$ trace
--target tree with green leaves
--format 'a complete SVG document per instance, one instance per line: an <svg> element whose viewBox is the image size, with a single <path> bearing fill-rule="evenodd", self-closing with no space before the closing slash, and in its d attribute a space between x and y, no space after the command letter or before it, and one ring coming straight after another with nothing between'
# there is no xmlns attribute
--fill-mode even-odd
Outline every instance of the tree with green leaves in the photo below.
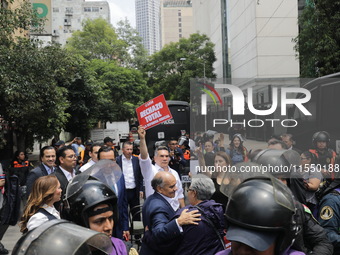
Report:
<svg viewBox="0 0 340 255"><path fill-rule="evenodd" d="M106 62L102 60L91 60L91 68L98 76L98 81L106 85L106 90L105 94L109 102L106 106L108 109L102 111L111 113L111 118L105 120L108 121L127 120L134 117L136 107L145 102L149 91L141 71L131 68L122 67L113 62Z"/></svg>
<svg viewBox="0 0 340 255"><path fill-rule="evenodd" d="M132 67L136 67L134 68L140 69L144 66L147 60L147 51L142 43L142 39L139 35L136 29L132 27L127 19L118 22L116 28L116 33L117 31L118 38L126 42L125 49L125 53L124 59L122 59L123 66Z"/></svg>
<svg viewBox="0 0 340 255"><path fill-rule="evenodd" d="M32 7L31 1L23 1L17 6L13 6L19 4L12 0L2 0L0 3L0 47L5 47L7 48L16 42L16 37L27 37L30 31L38 32L43 30L42 25L43 27L44 20L38 17L36 11Z"/></svg>
<svg viewBox="0 0 340 255"><path fill-rule="evenodd" d="M14 128L17 135L18 145L19 149L25 149L33 144L33 138L43 141L49 138L58 131L60 131L65 124L69 115L64 111L68 108L68 103L65 95L67 91L63 88L58 86L56 80L59 70L55 68L53 61L53 55L59 54L60 49L53 46L47 47L42 47L26 39L19 39L17 43L12 45L10 50L0 49L0 82L1 86L0 93L0 115ZM59 66L59 69L64 67Z"/></svg>
<svg viewBox="0 0 340 255"><path fill-rule="evenodd" d="M340 9L340 0L322 0L324 1L309 0L299 18L300 33L294 40L296 43L295 49L300 60L300 69L301 77L318 77L333 73L340 71L340 14L338 10Z"/></svg>
<svg viewBox="0 0 340 255"><path fill-rule="evenodd" d="M119 39L114 27L101 17L97 19L93 20L88 19L84 21L83 26L83 30L74 32L71 37L68 41L66 47L70 52L82 55L86 60L99 59L110 61L114 60L119 62L124 59L125 53L125 48L127 47L127 43L120 39Z"/></svg>
<svg viewBox="0 0 340 255"><path fill-rule="evenodd" d="M149 75L148 84L152 90L151 98L159 95L160 94L164 94L167 100L177 100L190 101L190 79L193 78L200 77L215 78L216 76L213 72L213 64L216 60L214 49L214 45L206 35L197 34L193 34L188 38L183 38L178 42L165 45L162 50L152 55L145 70Z"/></svg>

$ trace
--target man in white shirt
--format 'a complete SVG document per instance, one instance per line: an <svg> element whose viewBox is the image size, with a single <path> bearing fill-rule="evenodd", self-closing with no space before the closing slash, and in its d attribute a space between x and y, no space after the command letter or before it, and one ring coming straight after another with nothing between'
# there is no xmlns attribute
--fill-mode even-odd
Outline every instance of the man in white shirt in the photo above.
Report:
<svg viewBox="0 0 340 255"><path fill-rule="evenodd" d="M83 172L92 166L97 162L98 162L98 150L100 149L101 145L100 143L96 143L91 146L91 148L89 154L91 158L89 162L83 165L79 170L81 172Z"/></svg>
<svg viewBox="0 0 340 255"><path fill-rule="evenodd" d="M116 161L122 170L124 175L126 191L127 195L127 199L130 209L135 221L140 221L140 215L138 215L139 208L138 207L140 204L140 198L143 198L143 179L139 163L139 158L132 155L133 149L133 143L128 141L127 141L123 143L122 150L122 155L118 156Z"/></svg>
<svg viewBox="0 0 340 255"><path fill-rule="evenodd" d="M164 146L161 146L156 149L154 157L155 165L153 165L148 153L145 137L146 133L144 127L140 126L138 128L138 132L140 139L140 164L141 170L144 180L145 186L145 190L146 198L152 194L153 194L153 189L151 185L151 181L158 171L165 171L169 172L175 176L177 189L174 198L171 198L171 203L170 203L172 207L177 209L185 206L183 190L181 181L177 172L169 167L169 160L170 160L168 148Z"/></svg>

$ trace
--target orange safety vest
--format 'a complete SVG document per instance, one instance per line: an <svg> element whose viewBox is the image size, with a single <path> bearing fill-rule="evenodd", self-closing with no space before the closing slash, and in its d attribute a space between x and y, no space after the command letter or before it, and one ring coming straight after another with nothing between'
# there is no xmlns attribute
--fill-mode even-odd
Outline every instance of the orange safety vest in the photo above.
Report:
<svg viewBox="0 0 340 255"><path fill-rule="evenodd" d="M29 161L25 161L23 162L24 164L17 162L19 161L15 161L14 160L13 165L14 168L27 167L29 166Z"/></svg>
<svg viewBox="0 0 340 255"><path fill-rule="evenodd" d="M329 159L330 161L328 164L333 166L333 169L335 165L336 153L332 150L330 148L331 154L332 157ZM319 154L317 150L315 149L310 149L309 152L310 152L316 156L317 158L318 160L319 158ZM331 171L331 179L334 180L335 178L335 171Z"/></svg>
<svg viewBox="0 0 340 255"><path fill-rule="evenodd" d="M190 160L190 150L185 150L185 153L184 151L183 156L185 160Z"/></svg>

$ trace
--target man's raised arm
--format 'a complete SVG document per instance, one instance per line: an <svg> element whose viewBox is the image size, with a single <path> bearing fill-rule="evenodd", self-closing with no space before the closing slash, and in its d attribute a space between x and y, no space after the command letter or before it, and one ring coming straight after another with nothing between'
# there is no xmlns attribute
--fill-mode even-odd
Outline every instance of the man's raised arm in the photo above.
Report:
<svg viewBox="0 0 340 255"><path fill-rule="evenodd" d="M139 126L138 128L138 132L140 140L140 153L141 159L147 159L149 155L148 156L148 151L145 138L146 132L143 126Z"/></svg>

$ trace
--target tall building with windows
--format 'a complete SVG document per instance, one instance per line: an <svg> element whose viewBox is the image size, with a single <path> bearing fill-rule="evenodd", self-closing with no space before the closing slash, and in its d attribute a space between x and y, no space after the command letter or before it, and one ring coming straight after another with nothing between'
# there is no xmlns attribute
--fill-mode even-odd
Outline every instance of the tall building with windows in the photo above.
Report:
<svg viewBox="0 0 340 255"><path fill-rule="evenodd" d="M95 1L73 0L53 0L52 3L52 33L53 41L57 42L65 46L67 39L71 37L73 32L78 30L82 30L82 23L87 19L91 19L102 18L110 23L110 11L108 2L104 1Z"/></svg>
<svg viewBox="0 0 340 255"><path fill-rule="evenodd" d="M162 0L161 5L161 25L162 43L162 47L167 44L171 42L178 42L180 38L188 38L193 32L193 20L192 5L191 1L183 0Z"/></svg>
<svg viewBox="0 0 340 255"><path fill-rule="evenodd" d="M144 46L147 50L150 55L160 50L161 46L161 42L160 19L160 0L136 0L135 4L136 20L136 28L140 36L142 37Z"/></svg>

